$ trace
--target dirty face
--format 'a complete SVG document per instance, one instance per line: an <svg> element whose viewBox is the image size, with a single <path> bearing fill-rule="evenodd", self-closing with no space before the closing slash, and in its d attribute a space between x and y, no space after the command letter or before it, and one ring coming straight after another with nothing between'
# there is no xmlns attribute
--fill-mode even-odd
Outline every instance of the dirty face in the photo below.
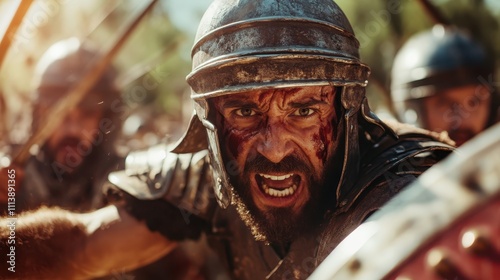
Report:
<svg viewBox="0 0 500 280"><path fill-rule="evenodd" d="M306 225L316 217L322 206L320 201L326 185L333 190L332 176L335 172L330 168L337 154L338 138L338 117L335 107L335 87L305 87L298 88L265 90L217 97L212 100L217 113L215 124L218 128L224 162L234 164L238 167L236 172L228 172L233 186L254 217L259 226L270 241L280 241L293 238L290 234L297 231L298 224Z"/></svg>
<svg viewBox="0 0 500 280"><path fill-rule="evenodd" d="M490 111L491 96L488 89L482 85L467 85L469 86L458 87L449 89L427 98L423 99L427 123L427 129L439 132L443 131L447 131L452 139L457 143L458 147L485 129Z"/></svg>

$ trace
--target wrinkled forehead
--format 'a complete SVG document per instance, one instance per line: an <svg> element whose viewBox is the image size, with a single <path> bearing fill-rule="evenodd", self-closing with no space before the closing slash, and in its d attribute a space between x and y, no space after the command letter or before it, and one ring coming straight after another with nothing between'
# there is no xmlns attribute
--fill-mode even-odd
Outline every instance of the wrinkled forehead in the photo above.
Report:
<svg viewBox="0 0 500 280"><path fill-rule="evenodd" d="M296 102L306 102L316 100L333 104L334 97L336 92L336 88L332 86L314 86L312 87L296 87L272 89L262 89L225 95L211 98L210 103L218 110L225 107L238 106L243 105L246 103L251 103L263 106L273 102L277 102L284 105Z"/></svg>

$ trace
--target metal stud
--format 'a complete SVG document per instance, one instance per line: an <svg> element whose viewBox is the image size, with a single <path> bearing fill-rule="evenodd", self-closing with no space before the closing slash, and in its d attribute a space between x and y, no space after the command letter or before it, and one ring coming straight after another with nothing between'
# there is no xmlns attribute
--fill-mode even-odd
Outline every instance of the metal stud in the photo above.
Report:
<svg viewBox="0 0 500 280"><path fill-rule="evenodd" d="M488 238L485 233L480 230L476 229L469 229L462 235L461 242L461 246L469 252L478 256L483 257L491 257L499 254L495 252L492 244Z"/></svg>
<svg viewBox="0 0 500 280"><path fill-rule="evenodd" d="M356 259L352 260L349 264L349 269L350 269L352 273L356 273L361 267L362 266L360 261L361 260Z"/></svg>
<svg viewBox="0 0 500 280"><path fill-rule="evenodd" d="M433 269L437 276L443 279L467 279L454 263L451 260L445 252L439 249L432 249L427 256L427 265Z"/></svg>

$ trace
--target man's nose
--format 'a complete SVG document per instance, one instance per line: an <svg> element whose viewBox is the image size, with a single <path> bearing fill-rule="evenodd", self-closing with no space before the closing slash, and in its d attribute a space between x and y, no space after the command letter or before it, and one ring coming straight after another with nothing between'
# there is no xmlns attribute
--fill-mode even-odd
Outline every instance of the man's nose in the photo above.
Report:
<svg viewBox="0 0 500 280"><path fill-rule="evenodd" d="M450 124L448 130L457 130L464 127L468 127L470 124L472 119L475 119L471 116L473 112L467 106L462 103L454 102L450 107L451 115L452 117L455 121Z"/></svg>
<svg viewBox="0 0 500 280"><path fill-rule="evenodd" d="M277 124L273 125L271 123L265 130L262 137L259 141L257 147L257 151L269 160L274 163L279 163L284 158L289 155L293 152L293 141L292 143L290 132L286 131L281 125Z"/></svg>

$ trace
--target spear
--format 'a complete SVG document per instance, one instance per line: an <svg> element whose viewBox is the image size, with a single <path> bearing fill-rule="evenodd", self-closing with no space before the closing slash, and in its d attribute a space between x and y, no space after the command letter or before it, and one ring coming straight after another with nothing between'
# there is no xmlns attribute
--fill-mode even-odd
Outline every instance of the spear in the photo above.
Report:
<svg viewBox="0 0 500 280"><path fill-rule="evenodd" d="M116 80L116 84L119 89L123 89L134 81L142 77L151 72L151 70L155 67L160 63L163 62L169 58L179 46L178 37L174 37L172 40L173 42L162 49L146 60L141 63L134 66L127 72L119 76Z"/></svg>
<svg viewBox="0 0 500 280"><path fill-rule="evenodd" d="M103 8L104 12L100 15L97 16L90 22L88 30L86 32L86 36L83 36L87 38L91 36L91 34L95 32L111 14L115 12L119 5L119 1L106 1L105 7Z"/></svg>
<svg viewBox="0 0 500 280"><path fill-rule="evenodd" d="M14 35L21 24L24 17L27 12L32 4L33 0L22 0L19 5L0 43L0 70L3 63L6 54L12 42L13 37L14 39Z"/></svg>
<svg viewBox="0 0 500 280"><path fill-rule="evenodd" d="M22 0L19 4L15 13L0 42L0 70L1 70L4 60L6 54L12 43L12 39L14 38L14 35L21 24L24 17L32 4L33 0ZM2 135L0 138L4 136L7 140L6 108L5 103L3 96L3 93L0 89L0 123L0 132Z"/></svg>
<svg viewBox="0 0 500 280"><path fill-rule="evenodd" d="M83 97L95 84L124 44L133 31L145 16L153 7L157 0L153 0L127 25L126 25L117 40L103 56L97 58L91 63L92 67L86 72L80 81L76 83L66 96L54 105L53 109L44 116L40 122L42 125L37 129L15 157L14 162L19 165L23 164L30 154L30 150L33 145L38 145L46 140L61 123L68 112L76 106Z"/></svg>

